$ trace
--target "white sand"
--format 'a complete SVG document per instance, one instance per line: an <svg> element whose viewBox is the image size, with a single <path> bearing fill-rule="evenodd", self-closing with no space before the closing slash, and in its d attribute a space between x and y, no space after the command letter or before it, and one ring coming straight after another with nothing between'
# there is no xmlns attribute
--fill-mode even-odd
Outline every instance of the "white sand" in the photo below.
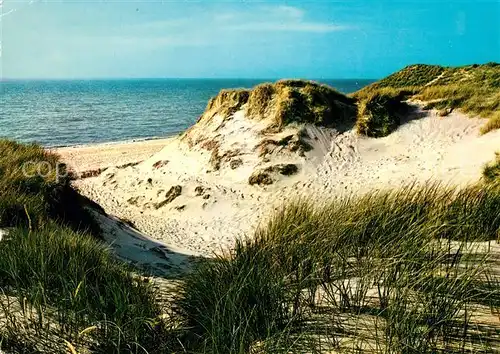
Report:
<svg viewBox="0 0 500 354"><path fill-rule="evenodd" d="M232 247L236 238L251 233L274 210L288 200L301 196L322 199L345 194L360 193L375 189L391 188L414 181L421 183L430 180L463 185L480 179L482 166L494 158L494 152L500 150L500 130L481 136L478 131L485 120L469 118L456 112L445 118L438 117L435 112L420 112L424 117L407 122L388 137L376 139L360 137L353 131L339 133L331 129L307 127L310 143L314 149L303 156L281 148L266 157L259 157L254 147L263 139L261 131L266 122L257 124L246 119L241 111L228 120L215 118L209 121L202 121L187 132L183 138L176 138L161 142L165 147L149 158L154 149L143 145L151 142L115 146L111 148L75 148L69 153L62 151L63 156L69 163L94 167L118 164L115 158L124 152L134 154L134 160L146 160L139 165L120 169L110 168L97 177L79 180L74 184L82 193L98 203L110 214L130 220L144 233L163 243L187 250L182 253L208 255ZM299 168L298 174L291 176L272 175L276 182L268 186L248 185L248 178L255 171L281 162L296 164ZM221 160L219 171L210 162L214 150L207 145L217 145L219 155L230 153L238 155ZM180 186L182 190L180 196L158 208L158 204L166 199L166 194L174 186ZM296 134L297 128L289 127L286 132L265 137L277 140L289 134ZM241 159L235 169L229 167L234 159ZM148 262L148 256L143 254L140 263Z"/></svg>
<svg viewBox="0 0 500 354"><path fill-rule="evenodd" d="M57 148L51 150L59 154L66 163L68 163L73 170L78 173L95 170L112 166L119 166L131 163L143 162L142 161L161 150L169 139L155 139L136 142L107 143L91 145Z"/></svg>
<svg viewBox="0 0 500 354"><path fill-rule="evenodd" d="M187 269L196 258L196 254L188 251L182 250L174 246L167 246L160 242L153 240L131 226L112 216L103 215L95 211L91 211L94 216L101 226L104 240L120 258L142 269L147 270L150 274L176 276L177 274L182 273Z"/></svg>

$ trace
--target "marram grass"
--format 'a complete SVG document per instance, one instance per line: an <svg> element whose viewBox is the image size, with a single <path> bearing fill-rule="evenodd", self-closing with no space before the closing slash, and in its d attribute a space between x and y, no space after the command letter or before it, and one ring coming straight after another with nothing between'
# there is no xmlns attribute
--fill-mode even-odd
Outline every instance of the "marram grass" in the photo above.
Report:
<svg viewBox="0 0 500 354"><path fill-rule="evenodd" d="M82 205L82 198L69 186L70 178L57 156L36 145L25 145L3 140L0 143L0 227L9 230L0 242L0 350L11 352L65 352L70 349L106 353L161 351L165 338L160 319L161 308L156 302L152 285L139 280L128 266L114 258L98 240L100 230Z"/></svg>
<svg viewBox="0 0 500 354"><path fill-rule="evenodd" d="M488 275L488 254L476 250L476 242L495 242L500 228L500 194L498 189L485 186L476 186L460 190L433 185L423 187L411 186L396 191L372 193L360 198L342 199L322 206L303 200L284 207L250 239L239 241L234 251L216 260L201 264L186 280L181 297L176 304L178 312L195 334L185 344L195 352L225 353L274 352L347 352L369 348L376 353L402 353L469 352L478 346L487 351L492 342L487 333L472 333L470 319L477 303L487 304L494 311L498 306L496 286Z"/></svg>
<svg viewBox="0 0 500 354"><path fill-rule="evenodd" d="M279 131L289 124L294 123L307 123L330 127L335 127L355 121L356 109L354 100L340 93L331 87L310 81L300 80L281 80L274 83L265 83L248 90L243 89L223 90L215 97L211 99L203 116L207 119L211 119L216 113L226 118L243 108L248 118L259 120L269 120L272 130Z"/></svg>
<svg viewBox="0 0 500 354"><path fill-rule="evenodd" d="M498 152L494 155L496 156L494 160L486 165L483 170L483 177L487 183L495 183L500 184L500 152Z"/></svg>

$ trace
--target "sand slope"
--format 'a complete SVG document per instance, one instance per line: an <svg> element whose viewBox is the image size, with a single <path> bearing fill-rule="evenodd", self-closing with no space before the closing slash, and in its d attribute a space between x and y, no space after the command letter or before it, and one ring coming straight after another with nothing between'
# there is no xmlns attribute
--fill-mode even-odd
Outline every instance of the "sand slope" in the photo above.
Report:
<svg viewBox="0 0 500 354"><path fill-rule="evenodd" d="M132 221L139 230L164 243L174 245L195 254L210 255L233 245L235 238L250 234L275 209L288 200L304 195L318 200L345 194L359 194L370 190L388 188L415 181L421 183L431 179L454 184L465 184L480 179L482 165L494 158L494 151L500 150L500 130L481 136L479 130L484 120L470 118L456 112L442 119L433 111L418 111L395 132L387 137L377 139L358 136L352 129L342 132L328 128L319 128L311 125L291 126L278 133L262 134L266 122L248 122L241 109L227 120L215 118L205 125L192 128L181 137L168 140L162 150L137 165L119 169L110 167L97 177L81 179L74 183L80 192L100 204L108 213ZM270 177L272 185L249 185L249 177L254 173L279 164L294 164L298 170L289 176L273 170ZM288 145L274 142L296 135L305 136L304 140L310 145L309 151L295 150ZM263 154L262 141L267 139L274 141ZM104 162L107 153L105 149L98 152Z"/></svg>

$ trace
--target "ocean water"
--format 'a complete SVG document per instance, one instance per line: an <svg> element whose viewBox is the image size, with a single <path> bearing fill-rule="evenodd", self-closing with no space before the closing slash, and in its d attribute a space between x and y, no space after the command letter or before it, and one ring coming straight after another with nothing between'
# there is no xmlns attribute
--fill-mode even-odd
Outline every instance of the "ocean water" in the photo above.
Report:
<svg viewBox="0 0 500 354"><path fill-rule="evenodd" d="M95 80L61 81L8 81L0 82L0 138L8 138L24 142L36 142L46 146L63 146L165 137L181 132L193 124L203 112L209 99L214 96L223 88L251 87L268 80L170 79L145 79L143 80ZM346 93L351 93L374 81L372 80L318 80Z"/></svg>

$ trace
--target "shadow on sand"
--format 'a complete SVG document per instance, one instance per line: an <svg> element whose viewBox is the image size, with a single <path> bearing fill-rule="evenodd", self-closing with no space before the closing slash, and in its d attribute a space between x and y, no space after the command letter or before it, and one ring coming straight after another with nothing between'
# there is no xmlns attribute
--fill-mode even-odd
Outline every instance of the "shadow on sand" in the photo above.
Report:
<svg viewBox="0 0 500 354"><path fill-rule="evenodd" d="M147 276L151 275L167 279L174 279L181 278L193 265L197 261L204 258L193 252L166 245L149 237L126 222L112 215L108 215L101 210L90 208L91 214L99 224L101 228L101 234L104 241L120 259L132 265L142 272Z"/></svg>

